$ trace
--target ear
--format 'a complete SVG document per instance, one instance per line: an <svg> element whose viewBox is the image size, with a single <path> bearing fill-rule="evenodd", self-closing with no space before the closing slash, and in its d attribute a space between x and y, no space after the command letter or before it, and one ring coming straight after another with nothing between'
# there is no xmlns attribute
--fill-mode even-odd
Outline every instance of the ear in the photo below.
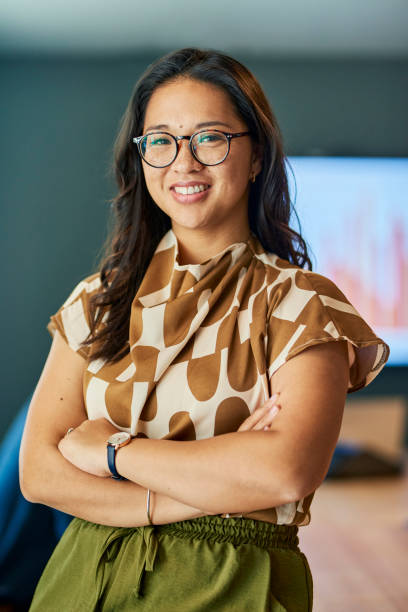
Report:
<svg viewBox="0 0 408 612"><path fill-rule="evenodd" d="M263 156L263 148L260 144L256 143L253 146L253 148L251 160L251 172L256 174L254 175L258 175L262 168Z"/></svg>

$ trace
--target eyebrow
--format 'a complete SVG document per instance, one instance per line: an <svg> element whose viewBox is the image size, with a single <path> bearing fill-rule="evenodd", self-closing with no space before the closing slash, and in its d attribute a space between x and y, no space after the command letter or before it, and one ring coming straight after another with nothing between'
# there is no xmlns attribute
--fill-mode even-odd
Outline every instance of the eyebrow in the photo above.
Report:
<svg viewBox="0 0 408 612"><path fill-rule="evenodd" d="M197 129L203 127L219 125L222 125L229 128L230 129L232 129L230 125L220 121L211 121L207 122L203 122L198 124L196 124L195 128ZM146 129L146 133L152 130L161 129L167 129L170 127L166 124L160 124L156 125L150 126Z"/></svg>

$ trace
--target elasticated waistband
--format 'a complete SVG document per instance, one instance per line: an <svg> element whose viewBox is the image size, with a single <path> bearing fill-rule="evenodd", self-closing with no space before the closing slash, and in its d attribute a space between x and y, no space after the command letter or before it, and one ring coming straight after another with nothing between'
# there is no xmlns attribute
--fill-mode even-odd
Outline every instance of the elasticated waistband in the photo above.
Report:
<svg viewBox="0 0 408 612"><path fill-rule="evenodd" d="M64 534L56 550L63 560L73 549L78 551L78 564L83 563L84 574L89 575L89 559L92 559L94 574L92 578L92 588L83 588L81 594L76 594L75 607L65 608L71 610L100 610L99 602L108 581L111 564L118 559L119 566L123 553L131 548L133 552L132 557L132 594L137 599L142 596L141 589L145 573L154 571L155 564L161 545L166 546L165 535L186 540L206 540L211 542L230 543L236 547L246 544L251 544L267 550L278 549L290 549L299 553L298 525L275 524L245 517L224 517L217 515L206 515L192 519L164 524L158 524L134 527L113 527L94 523L78 518L73 519ZM90 591L94 599L93 605L89 600ZM33 609L42 610L47 608L39 606ZM80 599L83 603L83 607L77 606ZM54 553L54 563L57 558Z"/></svg>
<svg viewBox="0 0 408 612"><path fill-rule="evenodd" d="M230 542L236 546L246 543L252 543L263 548L277 547L299 550L298 525L280 525L248 518L225 518L215 515L207 515L199 518L160 525L155 525L154 528L157 534L162 533L185 539L204 539L219 542Z"/></svg>

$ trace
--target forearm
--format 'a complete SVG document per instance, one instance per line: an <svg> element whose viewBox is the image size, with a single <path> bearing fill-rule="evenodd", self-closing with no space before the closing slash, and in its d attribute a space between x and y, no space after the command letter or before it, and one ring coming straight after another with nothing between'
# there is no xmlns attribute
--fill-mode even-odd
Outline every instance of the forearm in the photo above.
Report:
<svg viewBox="0 0 408 612"><path fill-rule="evenodd" d="M147 488L130 481L117 481L110 478L104 478L92 475L77 468L64 458L57 448L51 446L47 449L42 449L41 457L31 460L29 468L26 463L20 477L23 495L31 502L44 504L74 516L96 523L113 526L139 526L148 525L146 506ZM151 490L150 503L150 515L154 524L161 524L194 518L210 513L187 505L162 493L157 493Z"/></svg>
<svg viewBox="0 0 408 612"><path fill-rule="evenodd" d="M298 499L297 494L292 485L294 480L289 461L279 432L246 431L225 434L206 439L191 441L178 441L138 438L117 451L116 465L120 474L137 483L171 497L188 505L195 504L209 513L246 512L273 507Z"/></svg>

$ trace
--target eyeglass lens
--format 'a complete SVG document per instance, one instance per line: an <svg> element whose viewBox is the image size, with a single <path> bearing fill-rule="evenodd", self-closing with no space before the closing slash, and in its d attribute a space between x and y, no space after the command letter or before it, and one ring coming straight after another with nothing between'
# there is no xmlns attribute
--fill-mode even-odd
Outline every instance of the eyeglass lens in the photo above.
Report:
<svg viewBox="0 0 408 612"><path fill-rule="evenodd" d="M177 152L177 143L175 139L167 133L157 132L146 135L141 142L141 152L144 159L150 164L158 167L170 164L176 156ZM192 146L195 154L199 161L207 165L214 165L221 162L226 156L228 151L228 138L219 132L209 131L205 131L195 135L192 141Z"/></svg>

